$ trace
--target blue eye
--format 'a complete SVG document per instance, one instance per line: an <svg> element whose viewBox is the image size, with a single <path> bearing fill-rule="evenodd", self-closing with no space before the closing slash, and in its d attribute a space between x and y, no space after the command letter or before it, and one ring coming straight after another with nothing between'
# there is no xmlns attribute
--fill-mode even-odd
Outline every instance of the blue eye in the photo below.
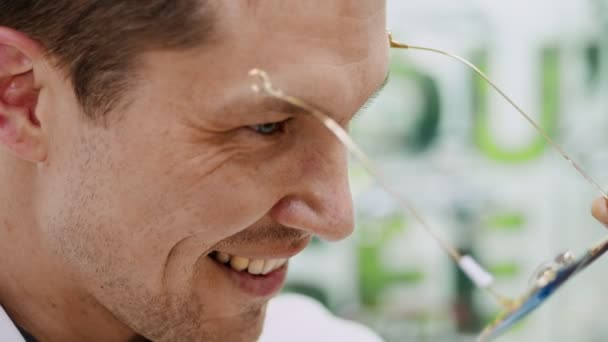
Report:
<svg viewBox="0 0 608 342"><path fill-rule="evenodd" d="M271 123L267 123L250 126L250 128L254 130L256 132L262 135L273 135L282 132L284 128L284 122L273 122Z"/></svg>

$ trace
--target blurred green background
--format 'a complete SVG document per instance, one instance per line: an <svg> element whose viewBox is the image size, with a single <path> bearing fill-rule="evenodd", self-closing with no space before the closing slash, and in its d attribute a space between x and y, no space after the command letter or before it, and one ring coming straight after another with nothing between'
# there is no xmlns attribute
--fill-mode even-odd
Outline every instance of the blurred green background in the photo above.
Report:
<svg viewBox="0 0 608 342"><path fill-rule="evenodd" d="M352 135L390 177L393 186L410 199L439 232L463 250L472 254L496 276L497 288L509 295L519 295L528 285L530 276L537 266L568 248L579 254L608 232L589 215L590 202L599 195L512 108L462 65L445 57L422 52L402 50L393 52L390 82L383 94L352 123ZM543 128L603 185L608 185L608 98L608 0L533 1L423 1L389 0L389 27L398 41L452 51L476 63L541 124ZM318 299L338 315L366 323L389 341L469 341L499 309L484 293L479 293L413 219L401 211L354 160L351 166L351 181L357 213L356 233L346 241L331 244L318 241L292 261L287 290L305 293ZM608 341L608 326L604 308L608 307L608 260L606 256L571 282L529 318L498 341Z"/></svg>

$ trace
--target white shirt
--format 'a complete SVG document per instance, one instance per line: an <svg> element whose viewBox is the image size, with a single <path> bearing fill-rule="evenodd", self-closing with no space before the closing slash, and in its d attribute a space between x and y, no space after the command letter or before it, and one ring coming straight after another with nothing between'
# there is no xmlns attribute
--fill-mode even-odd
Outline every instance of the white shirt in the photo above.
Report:
<svg viewBox="0 0 608 342"><path fill-rule="evenodd" d="M16 327L10 319L2 307L0 305L0 341L5 342L24 342L24 339Z"/></svg>
<svg viewBox="0 0 608 342"><path fill-rule="evenodd" d="M269 303L263 332L258 342L334 342L338 341L359 342L382 342L381 338L369 329L357 323L339 318L335 316L319 303L309 297L293 294L285 294L272 299Z"/></svg>
<svg viewBox="0 0 608 342"><path fill-rule="evenodd" d="M335 317L319 303L307 297L293 294L279 296L271 300L268 306L264 330L258 342L333 342L338 341L361 342L382 342L380 338L370 330L358 324ZM21 334L0 305L0 342L25 342Z"/></svg>

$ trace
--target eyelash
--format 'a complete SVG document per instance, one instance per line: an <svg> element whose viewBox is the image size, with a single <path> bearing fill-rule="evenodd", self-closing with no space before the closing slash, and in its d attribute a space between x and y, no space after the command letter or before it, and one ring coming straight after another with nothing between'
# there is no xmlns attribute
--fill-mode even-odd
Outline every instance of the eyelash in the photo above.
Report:
<svg viewBox="0 0 608 342"><path fill-rule="evenodd" d="M284 133L286 129L286 125L289 120L282 120L284 121L270 122L248 126L251 130L260 135L266 137L272 137ZM266 129L270 129L270 132L262 132Z"/></svg>
<svg viewBox="0 0 608 342"><path fill-rule="evenodd" d="M358 118L367 111L367 109L373 105L376 101L378 96L378 94L374 94L353 116L353 120L355 120Z"/></svg>

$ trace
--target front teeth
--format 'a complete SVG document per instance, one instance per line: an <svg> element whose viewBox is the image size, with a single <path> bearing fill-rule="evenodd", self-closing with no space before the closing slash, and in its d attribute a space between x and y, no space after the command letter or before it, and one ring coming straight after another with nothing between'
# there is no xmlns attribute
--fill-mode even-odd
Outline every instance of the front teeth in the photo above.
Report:
<svg viewBox="0 0 608 342"><path fill-rule="evenodd" d="M265 264L265 261L263 260L254 260L250 262L248 267L248 271L250 274L257 275L261 274Z"/></svg>
<svg viewBox="0 0 608 342"><path fill-rule="evenodd" d="M231 258L230 262L230 266L237 271L242 271L248 268L250 262L249 259L241 257L235 256Z"/></svg>
<svg viewBox="0 0 608 342"><path fill-rule="evenodd" d="M263 274L267 274L279 267L275 267L278 265L277 260L276 260L272 259L274 260L266 260L264 263L264 265L261 273Z"/></svg>
<svg viewBox="0 0 608 342"><path fill-rule="evenodd" d="M216 252L211 254L212 257L221 263L230 265L229 266L237 272L246 271L253 275L265 275L283 266L287 261L287 259L250 259L238 256L232 256L226 253L220 252Z"/></svg>

